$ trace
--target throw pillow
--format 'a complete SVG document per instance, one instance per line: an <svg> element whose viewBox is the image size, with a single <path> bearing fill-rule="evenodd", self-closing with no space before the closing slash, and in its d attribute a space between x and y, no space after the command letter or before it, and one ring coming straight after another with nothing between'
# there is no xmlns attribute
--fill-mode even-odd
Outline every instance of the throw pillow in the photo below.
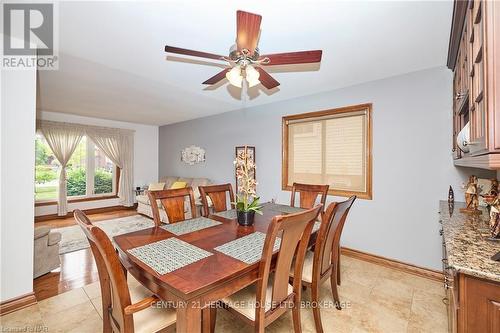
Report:
<svg viewBox="0 0 500 333"><path fill-rule="evenodd" d="M165 183L150 183L148 189L150 191L156 191L163 190L165 186Z"/></svg>
<svg viewBox="0 0 500 333"><path fill-rule="evenodd" d="M179 181L175 181L177 182L174 182L170 188L171 189L179 189L184 188L188 185L187 184L186 182Z"/></svg>

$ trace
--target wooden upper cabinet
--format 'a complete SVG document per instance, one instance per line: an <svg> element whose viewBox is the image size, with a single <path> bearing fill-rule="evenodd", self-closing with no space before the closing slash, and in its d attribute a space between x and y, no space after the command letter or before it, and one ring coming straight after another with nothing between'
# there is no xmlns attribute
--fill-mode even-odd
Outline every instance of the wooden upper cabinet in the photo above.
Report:
<svg viewBox="0 0 500 333"><path fill-rule="evenodd" d="M448 67L454 71L453 90L453 154L456 165L493 169L500 169L500 2L494 1L474 0L476 1L455 1L448 56ZM469 153L462 153L456 145L456 137L460 131L468 122L470 127Z"/></svg>

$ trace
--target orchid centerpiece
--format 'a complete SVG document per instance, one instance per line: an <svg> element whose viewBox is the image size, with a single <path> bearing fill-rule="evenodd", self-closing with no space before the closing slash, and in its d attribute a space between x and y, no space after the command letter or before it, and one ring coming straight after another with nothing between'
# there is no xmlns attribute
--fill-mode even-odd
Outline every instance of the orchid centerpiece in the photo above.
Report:
<svg viewBox="0 0 500 333"><path fill-rule="evenodd" d="M250 158L247 147L238 153L234 162L236 170L236 176L238 184L238 191L235 204L238 217L238 223L242 225L249 225L253 224L254 217L255 213L262 215L262 208L259 204L259 198L256 194L256 187L257 183L254 177L256 166L252 158Z"/></svg>

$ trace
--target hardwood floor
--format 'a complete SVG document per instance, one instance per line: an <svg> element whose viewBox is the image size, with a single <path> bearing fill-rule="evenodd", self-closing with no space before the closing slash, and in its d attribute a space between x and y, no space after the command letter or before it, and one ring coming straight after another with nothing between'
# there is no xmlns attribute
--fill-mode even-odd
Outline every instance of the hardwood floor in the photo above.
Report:
<svg viewBox="0 0 500 333"><path fill-rule="evenodd" d="M57 295L70 290L79 288L92 283L98 280L98 274L94 259L90 248L60 255L61 263L60 268L38 278L34 279L34 289L35 295L38 301ZM89 215L90 221L99 221L129 216L137 215L138 213L134 210L119 210L108 212ZM55 228L76 225L73 217L69 218L55 219L35 223L35 227L40 226L48 226Z"/></svg>

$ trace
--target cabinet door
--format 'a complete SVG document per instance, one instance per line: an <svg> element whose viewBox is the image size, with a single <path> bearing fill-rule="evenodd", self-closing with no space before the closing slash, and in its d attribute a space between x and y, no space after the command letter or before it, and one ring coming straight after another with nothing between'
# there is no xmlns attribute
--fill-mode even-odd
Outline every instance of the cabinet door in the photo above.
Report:
<svg viewBox="0 0 500 333"><path fill-rule="evenodd" d="M488 137L489 141L489 150L493 152L500 152L500 1L486 1L484 4L484 11L486 35L485 42L487 46L485 54L486 66L486 103L489 133Z"/></svg>
<svg viewBox="0 0 500 333"><path fill-rule="evenodd" d="M484 1L471 1L471 5L469 8L467 21L470 27L469 36L468 54L470 62L469 71L469 99L470 121L470 148L471 154L479 154L487 152L487 125L485 101L485 72L484 49Z"/></svg>
<svg viewBox="0 0 500 333"><path fill-rule="evenodd" d="M464 297L460 296L462 306L460 311L463 311L463 321L460 322L465 326L460 328L460 332L471 332L494 333L498 333L500 326L500 283L496 283L467 276L464 277L465 282Z"/></svg>

